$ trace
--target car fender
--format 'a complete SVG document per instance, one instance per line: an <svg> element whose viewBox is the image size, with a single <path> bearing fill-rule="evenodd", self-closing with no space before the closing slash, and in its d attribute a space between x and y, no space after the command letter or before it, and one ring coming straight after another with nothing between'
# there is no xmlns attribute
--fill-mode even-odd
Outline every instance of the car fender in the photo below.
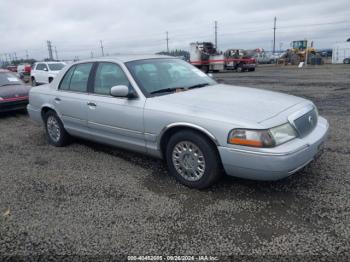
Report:
<svg viewBox="0 0 350 262"><path fill-rule="evenodd" d="M163 128L159 134L157 140L157 145L159 150L161 147L161 142L164 134L169 130L176 127L185 127L193 129L198 131L208 136L212 141L214 143L215 143L218 147L219 143L216 137L210 132L206 129L198 125L186 122L175 122L167 125Z"/></svg>
<svg viewBox="0 0 350 262"><path fill-rule="evenodd" d="M42 105L40 109L42 115L42 113L44 108L48 108L56 112L56 113L61 119L61 114L57 111L55 106L53 104L49 103L46 103L42 104Z"/></svg>

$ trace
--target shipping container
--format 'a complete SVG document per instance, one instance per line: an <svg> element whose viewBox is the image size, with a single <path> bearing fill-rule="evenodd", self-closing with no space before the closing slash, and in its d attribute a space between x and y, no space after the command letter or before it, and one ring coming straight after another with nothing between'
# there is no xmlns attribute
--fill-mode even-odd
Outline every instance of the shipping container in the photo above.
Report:
<svg viewBox="0 0 350 262"><path fill-rule="evenodd" d="M338 43L333 46L332 58L332 62L333 64L346 63L349 61L350 61L350 42L346 42L342 43Z"/></svg>

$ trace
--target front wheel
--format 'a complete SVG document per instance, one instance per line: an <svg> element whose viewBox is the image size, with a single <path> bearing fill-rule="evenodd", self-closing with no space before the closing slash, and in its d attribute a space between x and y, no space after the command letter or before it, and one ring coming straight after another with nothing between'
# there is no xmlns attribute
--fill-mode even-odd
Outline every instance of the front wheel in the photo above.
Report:
<svg viewBox="0 0 350 262"><path fill-rule="evenodd" d="M212 185L221 176L220 163L218 153L214 145L211 144L205 136L193 131L187 130L174 134L170 139L166 151L166 160L170 173L180 182L188 187L200 189L206 188Z"/></svg>
<svg viewBox="0 0 350 262"><path fill-rule="evenodd" d="M45 126L48 142L52 145L57 147L61 147L66 145L69 142L70 138L69 134L66 131L61 121L57 115L54 111L48 111L45 115Z"/></svg>
<svg viewBox="0 0 350 262"><path fill-rule="evenodd" d="M238 65L236 69L236 71L240 73L244 71L243 68L243 66L242 65Z"/></svg>
<svg viewBox="0 0 350 262"><path fill-rule="evenodd" d="M344 64L350 64L350 58L346 58L345 60L344 58L344 62L343 60Z"/></svg>

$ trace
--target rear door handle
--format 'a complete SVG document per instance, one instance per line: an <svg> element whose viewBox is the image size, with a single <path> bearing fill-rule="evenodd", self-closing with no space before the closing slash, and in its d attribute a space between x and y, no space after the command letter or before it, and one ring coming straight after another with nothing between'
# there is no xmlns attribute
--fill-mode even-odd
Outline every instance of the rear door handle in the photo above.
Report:
<svg viewBox="0 0 350 262"><path fill-rule="evenodd" d="M56 102L60 102L61 100L61 99L57 97L54 99Z"/></svg>
<svg viewBox="0 0 350 262"><path fill-rule="evenodd" d="M91 107L96 107L96 104L92 102L88 102L87 105Z"/></svg>

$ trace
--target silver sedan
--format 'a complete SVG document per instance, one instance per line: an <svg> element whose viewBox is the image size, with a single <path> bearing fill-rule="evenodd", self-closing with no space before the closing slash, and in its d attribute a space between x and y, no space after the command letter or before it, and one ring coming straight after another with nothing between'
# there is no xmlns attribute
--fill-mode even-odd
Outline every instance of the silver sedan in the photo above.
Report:
<svg viewBox="0 0 350 262"><path fill-rule="evenodd" d="M109 57L78 62L66 67L51 84L34 87L30 92L28 111L32 119L45 125L48 142L55 146L65 146L74 136L136 151L156 157L165 159L170 173L183 184L195 188L204 188L213 184L221 175L223 169L228 175L257 180L277 180L291 175L312 161L320 152L328 130L328 121L320 116L314 104L307 100L294 96L251 88L218 84L210 77L191 65L179 59L161 56L134 56L130 57Z"/></svg>

